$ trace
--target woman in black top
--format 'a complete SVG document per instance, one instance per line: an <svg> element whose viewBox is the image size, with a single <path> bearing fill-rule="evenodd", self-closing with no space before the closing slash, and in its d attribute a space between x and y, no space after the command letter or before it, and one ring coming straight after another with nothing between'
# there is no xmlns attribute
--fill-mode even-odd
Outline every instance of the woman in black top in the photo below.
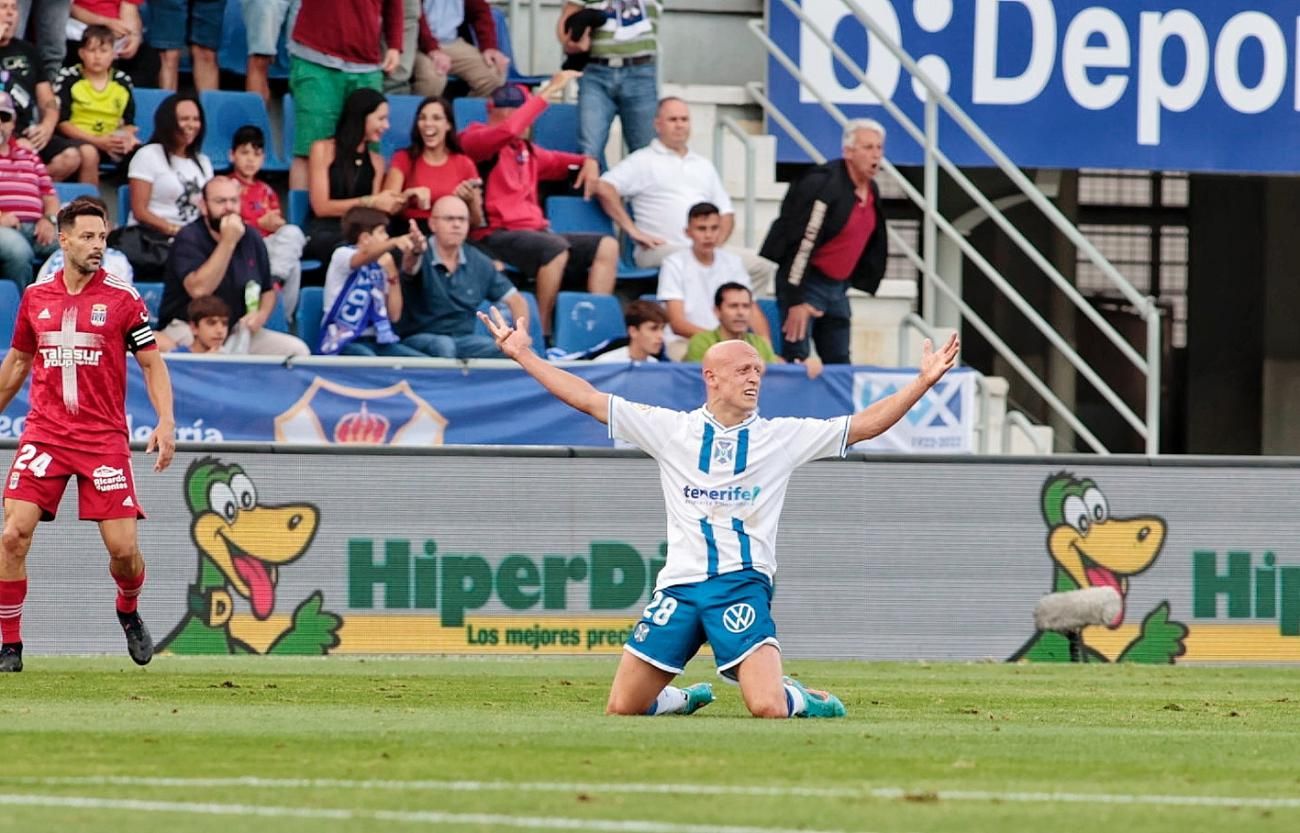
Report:
<svg viewBox="0 0 1300 833"><path fill-rule="evenodd" d="M352 91L340 115L333 138L315 141L311 147L309 157L309 197L312 216L307 228L308 240L303 257L328 262L334 249L342 241L340 219L347 210L356 205L371 206L391 215L402 209L405 199L401 193L381 190L384 172L384 160L379 153L370 149L387 132L389 107L383 94L373 89L363 88Z"/></svg>

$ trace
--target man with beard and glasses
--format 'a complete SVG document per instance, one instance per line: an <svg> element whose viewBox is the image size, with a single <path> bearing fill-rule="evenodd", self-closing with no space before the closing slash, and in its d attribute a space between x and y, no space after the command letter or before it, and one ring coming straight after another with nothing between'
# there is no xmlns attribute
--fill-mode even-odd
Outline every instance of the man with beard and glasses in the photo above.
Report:
<svg viewBox="0 0 1300 833"><path fill-rule="evenodd" d="M277 301L267 250L256 230L248 230L240 215L240 184L230 177L218 176L207 182L202 191L201 217L180 230L174 239L165 270L164 288L159 317L160 344L165 350L177 345L189 345L193 337L187 318L187 308L193 298L214 295L221 298L231 310L230 336L240 348L231 352L272 355L307 355L311 352L300 339L287 334L266 329L265 325Z"/></svg>
<svg viewBox="0 0 1300 833"><path fill-rule="evenodd" d="M157 426L148 439L146 452L157 451L156 473L167 468L175 449L172 390L166 365L159 355L145 305L133 287L101 269L108 231L104 210L88 200L74 200L58 214L59 241L67 267L31 285L20 302L11 348L0 365L0 411L9 405L31 374L28 415L4 489L4 529L0 546L0 673L23 670L21 620L28 587L26 560L38 521L53 521L70 478L76 476L80 519L97 522L109 557L109 572L117 586L116 611L133 662L144 666L153 656L153 642L136 606L146 575L138 543L137 522L145 517L134 487L125 410L127 352L134 354L142 370L146 389L157 415Z"/></svg>

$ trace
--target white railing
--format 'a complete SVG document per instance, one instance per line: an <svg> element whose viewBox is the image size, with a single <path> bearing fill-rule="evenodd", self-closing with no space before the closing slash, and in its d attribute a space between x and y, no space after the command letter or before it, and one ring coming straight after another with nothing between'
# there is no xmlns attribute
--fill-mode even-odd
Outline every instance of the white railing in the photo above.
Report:
<svg viewBox="0 0 1300 833"><path fill-rule="evenodd" d="M923 317L933 324L937 299L942 295L972 324L1080 438L1098 453L1110 453L1098 438L1082 424L1076 415L960 297L935 269L938 234L953 242L1145 441L1147 455L1159 454L1160 390L1160 310L1154 298L1140 294L980 128L854 0L840 0L884 48L888 49L927 91L923 126L918 126L878 88L853 59L792 0L772 0L781 3L828 48L842 67L874 94L897 123L925 149L924 186L920 192L886 160L882 167L923 212L922 257L906 244L898 247L920 270L923 277ZM1145 409L1141 417L1078 353L1070 343L937 211L940 167L958 185L1146 379ZM1147 323L1147 338L1143 353L1135 349L944 153L939 147L938 114L940 107L1047 218L1105 276ZM810 82L793 60L768 36L761 21L751 21L749 27L770 55L815 97L841 127L849 119ZM769 116L815 161L824 162L824 156L754 83L747 86L751 94ZM891 233L890 241L897 245L902 239Z"/></svg>

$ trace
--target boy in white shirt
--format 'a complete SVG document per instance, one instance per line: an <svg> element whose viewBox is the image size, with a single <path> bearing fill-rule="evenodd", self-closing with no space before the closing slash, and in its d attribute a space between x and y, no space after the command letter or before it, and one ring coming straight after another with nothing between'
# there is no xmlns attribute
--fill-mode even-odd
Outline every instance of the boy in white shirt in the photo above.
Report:
<svg viewBox="0 0 1300 833"><path fill-rule="evenodd" d="M679 362L685 354L690 337L697 333L715 330L719 325L714 309L715 292L724 284L737 283L753 291L748 273L739 257L719 247L722 225L719 210L713 203L703 202L689 208L685 232L692 244L690 248L677 251L665 258L660 268L657 298L666 306L669 328L665 334L668 358ZM767 317L759 315L753 322L753 331L771 341Z"/></svg>
<svg viewBox="0 0 1300 833"><path fill-rule="evenodd" d="M658 357L663 348L664 336L664 329L667 319L662 307L653 301L645 300L636 300L627 304L624 310L624 320L627 331L628 345L596 355L591 361L603 363L624 362L658 362Z"/></svg>
<svg viewBox="0 0 1300 833"><path fill-rule="evenodd" d="M427 357L423 353L402 344L391 325L402 317L403 301L398 266L391 252L402 252L402 269L408 273L416 269L427 246L426 239L411 220L410 233L392 239L387 234L388 215L374 208L354 205L340 220L346 244L335 249L328 265L323 296L323 314L319 354L331 355Z"/></svg>

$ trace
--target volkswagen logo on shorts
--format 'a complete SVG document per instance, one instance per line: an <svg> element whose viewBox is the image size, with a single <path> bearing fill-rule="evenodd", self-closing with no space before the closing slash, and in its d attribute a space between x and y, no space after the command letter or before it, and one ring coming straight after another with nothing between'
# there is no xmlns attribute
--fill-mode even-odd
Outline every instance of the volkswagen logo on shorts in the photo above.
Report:
<svg viewBox="0 0 1300 833"><path fill-rule="evenodd" d="M724 612L722 618L723 623L727 630L733 633L741 633L748 629L755 621L755 610L749 603L737 603L727 608Z"/></svg>

